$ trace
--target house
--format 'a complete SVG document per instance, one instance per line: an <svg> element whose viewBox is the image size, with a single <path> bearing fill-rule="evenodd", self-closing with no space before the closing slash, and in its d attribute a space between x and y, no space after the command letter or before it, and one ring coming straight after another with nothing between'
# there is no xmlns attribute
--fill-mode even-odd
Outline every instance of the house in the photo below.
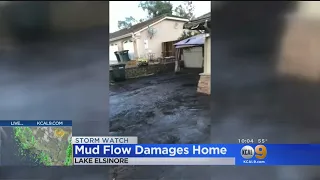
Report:
<svg viewBox="0 0 320 180"><path fill-rule="evenodd" d="M204 49L203 74L202 72L200 75L200 79L198 85L198 91L199 93L210 94L211 90L211 42L210 31L211 17L211 13L207 13L191 21L184 24L184 29L204 31L205 32Z"/></svg>
<svg viewBox="0 0 320 180"><path fill-rule="evenodd" d="M131 27L127 29L123 29L116 32L110 33L109 38L110 46L109 51L110 57L110 61L116 60L114 53L116 51L129 50L129 55L131 59L134 59L142 57L149 57L151 54L153 58L162 57L162 48L161 43L164 42L177 40L183 32L183 26L185 22L188 22L188 20L180 17L174 16L163 15L163 16L156 17L141 23L136 24Z"/></svg>
<svg viewBox="0 0 320 180"><path fill-rule="evenodd" d="M320 45L320 2L316 1L297 1L295 11L288 14L287 19L287 26L282 43L281 59L279 57L278 69L281 74L286 76L297 77L309 80L310 81L320 81L320 53L319 49Z"/></svg>

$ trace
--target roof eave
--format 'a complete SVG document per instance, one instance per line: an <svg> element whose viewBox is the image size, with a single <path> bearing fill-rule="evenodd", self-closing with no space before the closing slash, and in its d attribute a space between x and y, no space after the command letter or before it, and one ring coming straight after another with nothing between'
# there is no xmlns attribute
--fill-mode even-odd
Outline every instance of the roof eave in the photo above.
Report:
<svg viewBox="0 0 320 180"><path fill-rule="evenodd" d="M133 33L135 34L139 33L147 29L148 29L149 26L152 26L150 27L154 26L154 25L159 23L163 21L164 20L172 20L186 22L190 21L188 19L173 17L167 16L163 18L153 23L152 23L145 27Z"/></svg>
<svg viewBox="0 0 320 180"><path fill-rule="evenodd" d="M211 18L205 18L207 19L196 20L188 22L186 22L183 26L184 29L189 29L191 30L196 29L201 26L205 24L207 21L207 23L211 23Z"/></svg>
<svg viewBox="0 0 320 180"><path fill-rule="evenodd" d="M199 30L197 31L201 30L206 32L206 33L210 32L210 28L211 20L209 17L208 19L204 19L199 21L200 20L196 20L192 22L193 21L184 24L183 29L194 30Z"/></svg>
<svg viewBox="0 0 320 180"><path fill-rule="evenodd" d="M109 41L114 41L125 38L130 37L132 37L132 33L129 33L124 35L116 37L110 39Z"/></svg>
<svg viewBox="0 0 320 180"><path fill-rule="evenodd" d="M112 41L113 41L128 37L132 36L132 33L135 34L137 34L147 29L148 29L149 26L154 26L154 25L159 23L162 22L162 21L167 19L168 20L173 20L178 21L187 22L190 20L183 18L174 17L168 16L166 16L162 18L157 21L154 22L150 24L149 25L139 29L135 31L127 34L112 38L112 39L109 40Z"/></svg>

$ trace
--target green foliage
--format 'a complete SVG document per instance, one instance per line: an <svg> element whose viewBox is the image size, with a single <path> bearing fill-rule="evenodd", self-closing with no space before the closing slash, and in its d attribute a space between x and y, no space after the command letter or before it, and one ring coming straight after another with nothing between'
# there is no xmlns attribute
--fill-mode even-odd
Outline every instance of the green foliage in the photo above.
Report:
<svg viewBox="0 0 320 180"><path fill-rule="evenodd" d="M166 14L167 15L175 15L181 17L186 18L190 20L194 18L194 13L193 15L194 7L191 1L183 1L183 3L175 8L173 10L173 6L170 1L140 1L139 6L137 6L147 13L147 17L144 19L136 20L133 16L127 17L122 21L118 21L118 28L120 29L129 28L133 25L137 23L140 23L146 20Z"/></svg>
<svg viewBox="0 0 320 180"><path fill-rule="evenodd" d="M174 14L177 16L185 18L191 20L195 18L193 13L195 8L193 4L192 5L192 1L183 1L183 4L176 7L174 11Z"/></svg>
<svg viewBox="0 0 320 180"><path fill-rule="evenodd" d="M142 8L142 10L147 12L148 15L146 19L141 19L137 21L134 17L130 16L131 17L127 17L122 21L118 21L118 28L120 29L129 28L133 25L137 23L140 23L148 19L149 19L166 14L171 15L172 15L173 6L172 5L170 2L171 1L141 1L138 7Z"/></svg>
<svg viewBox="0 0 320 180"><path fill-rule="evenodd" d="M139 3L139 7L143 9L143 11L146 11L148 15L148 19L152 18L166 14L168 15L172 15L173 9L173 5L169 2L171 1L142 1Z"/></svg>
<svg viewBox="0 0 320 180"><path fill-rule="evenodd" d="M185 18L189 19L190 20L194 19L195 17L193 13L195 8L191 1L183 1L183 4L176 7L175 10L175 15ZM179 38L177 39L179 40L183 40L196 35L201 33L197 32L191 31L183 31L183 32Z"/></svg>
<svg viewBox="0 0 320 180"><path fill-rule="evenodd" d="M118 21L118 27L119 29L130 28L134 23L135 25L136 21L134 17L130 16L131 17L126 17L124 21Z"/></svg>

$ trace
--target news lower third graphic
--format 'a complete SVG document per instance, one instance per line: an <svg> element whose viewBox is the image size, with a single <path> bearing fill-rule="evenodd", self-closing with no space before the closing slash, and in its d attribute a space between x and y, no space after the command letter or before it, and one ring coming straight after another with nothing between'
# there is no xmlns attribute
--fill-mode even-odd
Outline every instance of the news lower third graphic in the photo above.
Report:
<svg viewBox="0 0 320 180"><path fill-rule="evenodd" d="M227 165L250 166L291 165L320 165L320 144L219 144L138 144L138 138L131 136L100 136L96 137L90 136L72 136L72 121L68 120L36 120L32 121L26 120L22 121L0 120L0 165L5 166L12 165L16 166L27 165L61 166L78 165Z"/></svg>
<svg viewBox="0 0 320 180"><path fill-rule="evenodd" d="M235 157L228 153L228 147L224 145L204 144L138 144L138 137L72 137L73 149L73 161L74 165L235 165Z"/></svg>
<svg viewBox="0 0 320 180"><path fill-rule="evenodd" d="M72 120L18 120L0 120L1 136L1 142L0 146L1 156L1 165L24 165L55 166L68 166L73 164L72 155L72 145L71 141L72 133Z"/></svg>
<svg viewBox="0 0 320 180"><path fill-rule="evenodd" d="M320 144L138 144L138 137L112 137L72 137L73 157L73 164L76 165L229 165L248 166L293 165L320 165Z"/></svg>

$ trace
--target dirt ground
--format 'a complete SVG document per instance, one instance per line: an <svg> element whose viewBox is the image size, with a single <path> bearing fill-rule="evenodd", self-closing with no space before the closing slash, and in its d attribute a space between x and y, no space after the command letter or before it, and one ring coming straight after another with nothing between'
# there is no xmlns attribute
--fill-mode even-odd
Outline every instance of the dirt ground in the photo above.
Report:
<svg viewBox="0 0 320 180"><path fill-rule="evenodd" d="M196 90L199 77L198 73L184 73L179 75L169 74L147 77L110 85L110 133L114 135L133 135L138 136L139 143L203 143L207 142L210 135L210 130L209 126L210 120L210 111L209 100L207 96L197 94ZM169 178L179 179L188 174L188 170L177 166L136 166L132 167L126 166L124 167L117 167L112 169L112 177L117 179L154 179ZM197 167L191 172L200 172Z"/></svg>

